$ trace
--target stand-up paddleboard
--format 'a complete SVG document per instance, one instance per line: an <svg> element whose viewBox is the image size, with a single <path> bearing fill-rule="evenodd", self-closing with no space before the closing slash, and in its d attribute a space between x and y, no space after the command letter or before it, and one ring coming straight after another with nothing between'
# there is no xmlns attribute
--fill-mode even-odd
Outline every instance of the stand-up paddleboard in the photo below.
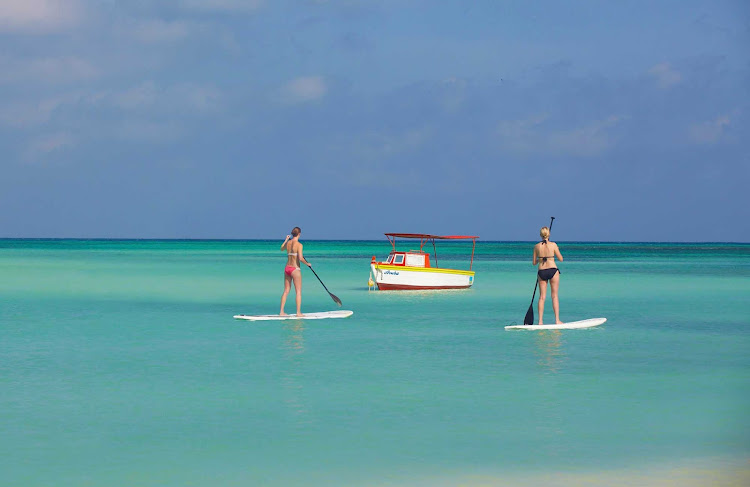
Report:
<svg viewBox="0 0 750 487"><path fill-rule="evenodd" d="M606 318L594 318L590 319L560 324L540 325L515 325L505 326L505 330L512 329L541 330L570 329L587 328L600 325L607 321Z"/></svg>
<svg viewBox="0 0 750 487"><path fill-rule="evenodd" d="M333 311L309 313L305 313L301 316L297 316L296 314L282 315L275 314L273 315L235 315L234 318L252 321L265 321L288 320L313 320L335 318L345 318L352 315L354 311L346 310L337 310Z"/></svg>

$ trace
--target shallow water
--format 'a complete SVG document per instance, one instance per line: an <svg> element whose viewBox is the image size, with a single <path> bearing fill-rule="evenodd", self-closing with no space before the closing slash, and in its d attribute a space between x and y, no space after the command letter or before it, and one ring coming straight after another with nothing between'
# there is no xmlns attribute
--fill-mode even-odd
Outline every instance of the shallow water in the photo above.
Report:
<svg viewBox="0 0 750 487"><path fill-rule="evenodd" d="M679 465L699 459L717 459L715 465L745 465L750 451L750 338L747 297L750 293L750 244L623 244L558 242L563 253L561 288L562 319L566 321L605 316L609 322L595 329L539 332L505 331L503 325L522 322L535 284L530 243L479 242L474 263L477 284L470 290L433 292L368 292L369 257L384 257L390 248L387 242L306 242L305 254L330 290L355 314L349 319L253 323L232 320L234 314L263 314L277 312L285 258L276 241L80 241L0 240L0 456L7 485L396 485L452 479L479 472L492 478L532 479L552 472L579 475L609 471L640 473L656 465ZM310 271L303 269L304 311L330 310L336 307ZM467 268L472 246L455 244L438 246L440 266Z"/></svg>

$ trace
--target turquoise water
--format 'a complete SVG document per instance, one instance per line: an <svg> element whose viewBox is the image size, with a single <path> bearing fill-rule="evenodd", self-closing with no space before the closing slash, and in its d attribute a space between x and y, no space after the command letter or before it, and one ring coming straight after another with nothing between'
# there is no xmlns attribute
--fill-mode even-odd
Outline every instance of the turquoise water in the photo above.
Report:
<svg viewBox="0 0 750 487"><path fill-rule="evenodd" d="M563 254L561 292L562 319L568 321L603 316L609 321L597 329L543 332L505 331L503 325L522 322L533 290L535 272L529 261L533 243L477 243L476 284L471 290L434 292L368 292L369 257L388 255L388 242L306 242L305 254L325 283L355 315L345 320L251 323L232 320L232 315L277 313L285 258L276 241L82 241L0 240L0 474L4 485L271 485L411 485L480 472L493 478L563 471L574 474L611 469L637 472L650 467L711 459L745 462L750 452L750 316L750 244L623 244L559 243ZM303 269L303 311L331 310L336 307L310 271ZM467 268L471 246L452 244L438 247L440 266Z"/></svg>

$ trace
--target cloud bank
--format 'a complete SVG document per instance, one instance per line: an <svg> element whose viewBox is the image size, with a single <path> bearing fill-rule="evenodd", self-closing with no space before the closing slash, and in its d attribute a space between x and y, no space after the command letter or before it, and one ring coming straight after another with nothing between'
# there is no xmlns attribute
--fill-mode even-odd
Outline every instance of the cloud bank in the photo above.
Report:
<svg viewBox="0 0 750 487"><path fill-rule="evenodd" d="M46 34L72 28L80 22L83 16L83 6L77 0L0 0L0 32L31 34Z"/></svg>

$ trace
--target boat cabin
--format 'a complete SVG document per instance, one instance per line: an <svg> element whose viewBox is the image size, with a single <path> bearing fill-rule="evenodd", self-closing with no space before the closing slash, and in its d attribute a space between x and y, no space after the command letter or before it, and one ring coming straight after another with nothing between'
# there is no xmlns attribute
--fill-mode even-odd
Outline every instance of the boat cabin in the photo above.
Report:
<svg viewBox="0 0 750 487"><path fill-rule="evenodd" d="M387 259L382 263L388 265L414 267L431 268L430 259L430 255L424 252L418 251L410 251L406 252L393 250L387 257ZM376 262L376 257L372 256L372 262Z"/></svg>

